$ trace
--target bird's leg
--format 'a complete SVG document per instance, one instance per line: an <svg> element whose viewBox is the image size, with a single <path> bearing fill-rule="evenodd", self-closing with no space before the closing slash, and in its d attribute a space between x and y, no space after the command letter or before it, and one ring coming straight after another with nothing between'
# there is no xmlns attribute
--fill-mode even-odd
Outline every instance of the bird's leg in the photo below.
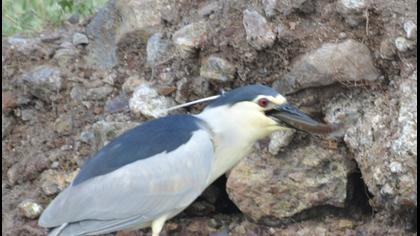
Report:
<svg viewBox="0 0 420 236"><path fill-rule="evenodd" d="M152 222L151 229L152 227L152 236L159 236L160 233L162 229L167 218L167 216L165 215L158 218Z"/></svg>

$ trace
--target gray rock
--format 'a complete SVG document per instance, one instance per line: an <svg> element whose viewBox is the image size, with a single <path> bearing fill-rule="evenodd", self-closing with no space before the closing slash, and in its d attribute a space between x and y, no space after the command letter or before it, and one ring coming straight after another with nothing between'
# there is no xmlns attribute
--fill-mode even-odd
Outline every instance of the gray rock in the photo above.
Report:
<svg viewBox="0 0 420 236"><path fill-rule="evenodd" d="M276 6L277 2L277 0L262 0L263 8L266 15L266 16L270 17L274 16Z"/></svg>
<svg viewBox="0 0 420 236"><path fill-rule="evenodd" d="M56 99L56 95L62 88L62 83L61 73L59 69L55 67L47 66L39 66L34 69L28 73L23 75L23 81L28 87L31 94L36 97L47 102L50 102Z"/></svg>
<svg viewBox="0 0 420 236"><path fill-rule="evenodd" d="M402 81L399 86L399 103L400 105L398 117L398 138L393 141L392 146L392 151L400 156L404 157L417 156L417 99L413 99L413 96L417 96L417 70L411 76L403 80Z"/></svg>
<svg viewBox="0 0 420 236"><path fill-rule="evenodd" d="M347 34L344 32L340 32L338 36L340 39L346 39L347 38Z"/></svg>
<svg viewBox="0 0 420 236"><path fill-rule="evenodd" d="M274 82L273 87L285 94L292 93L305 88L324 86L338 82L357 81L373 81L379 79L379 74L373 63L370 51L364 44L349 39L345 41L337 44L329 43L324 44L319 48L304 55L293 63L291 70L284 78Z"/></svg>
<svg viewBox="0 0 420 236"><path fill-rule="evenodd" d="M95 134L91 131L82 131L80 134L80 140L85 143L89 144L93 142L95 138Z"/></svg>
<svg viewBox="0 0 420 236"><path fill-rule="evenodd" d="M346 191L347 177L349 173L354 170L354 167L348 159L342 154L344 150L329 150L321 148L320 146L311 144L311 145L296 148L282 153L276 158L266 153L259 151L255 151L248 157L243 160L230 172L227 183L227 191L230 198L239 208L242 212L254 220L258 222L270 224L276 224L280 223L287 218L303 211L317 206L328 205L339 207L344 207L345 200L347 195Z"/></svg>
<svg viewBox="0 0 420 236"><path fill-rule="evenodd" d="M405 22L403 27L405 32L406 32L406 37L413 40L417 38L417 27L415 23L413 21L409 20L410 21Z"/></svg>
<svg viewBox="0 0 420 236"><path fill-rule="evenodd" d="M169 54L172 50L169 40L162 39L162 34L160 33L154 33L149 39L147 43L147 63L151 66L153 67L162 63L169 60L169 59L174 56Z"/></svg>
<svg viewBox="0 0 420 236"><path fill-rule="evenodd" d="M75 84L72 88L70 92L70 96L72 100L77 101L81 101L85 99L87 93L85 88L77 84Z"/></svg>
<svg viewBox="0 0 420 236"><path fill-rule="evenodd" d="M36 38L25 38L17 36L15 36L7 38L7 42L10 46L10 48L24 54L25 55L29 55L40 48L39 47L40 40Z"/></svg>
<svg viewBox="0 0 420 236"><path fill-rule="evenodd" d="M110 0L104 8L100 9L93 19L87 27L87 34L91 40L89 43L89 52L87 58L87 62L92 65L96 65L102 68L110 68L117 64L117 43L128 34L132 32L136 32L138 39L146 42L148 37L152 34L159 31L161 20L161 11L173 2L166 0L124 1L126 0Z"/></svg>
<svg viewBox="0 0 420 236"><path fill-rule="evenodd" d="M184 77L184 78L181 79L177 81L176 86L176 90L175 101L179 103L183 103L187 102L190 91L189 84L190 86L190 80Z"/></svg>
<svg viewBox="0 0 420 236"><path fill-rule="evenodd" d="M202 21L192 23L183 27L175 32L173 35L173 41L177 49L177 50L181 57L188 57L195 52L195 50L199 49L203 43L207 40L208 27L208 23L202 20Z"/></svg>
<svg viewBox="0 0 420 236"><path fill-rule="evenodd" d="M358 91L354 91L348 94L331 99L325 109L325 121L332 122L338 117L347 113L355 113L358 117L357 122L346 130L344 141L356 160L360 169L364 180L369 190L374 196L372 201L375 206L388 206L393 209L417 205L417 184L416 180L417 172L416 165L417 155L417 134L416 130L417 108L417 102L411 97L417 92L416 80L405 79L398 90L393 95L370 92L365 94ZM398 97L400 106L398 110L398 102L389 97ZM394 162L402 163L400 169Z"/></svg>
<svg viewBox="0 0 420 236"><path fill-rule="evenodd" d="M56 120L54 124L54 128L56 132L60 135L67 135L71 133L72 129L72 121L73 123L71 116L62 114Z"/></svg>
<svg viewBox="0 0 420 236"><path fill-rule="evenodd" d="M401 163L397 162L398 161L394 161L390 163L389 168L392 173L397 174L402 172L402 167Z"/></svg>
<svg viewBox="0 0 420 236"><path fill-rule="evenodd" d="M365 13L365 12L368 7L368 1L364 0L339 0L337 3L337 10L344 18L346 23L353 27L357 26L366 20Z"/></svg>
<svg viewBox="0 0 420 236"><path fill-rule="evenodd" d="M380 55L380 56L382 59L386 59L389 60L393 59L396 54L396 48L392 40L387 38L382 41L380 45L380 51L379 49Z"/></svg>
<svg viewBox="0 0 420 236"><path fill-rule="evenodd" d="M141 79L140 78L138 75L136 75L128 77L122 86L123 93L124 92L128 94L133 92L136 88L138 86L143 83L145 83L145 81Z"/></svg>
<svg viewBox="0 0 420 236"><path fill-rule="evenodd" d="M234 66L226 60L222 58L215 55L210 55L209 57L203 60L200 70L200 76L208 79L221 81L225 82L234 79L235 74L236 70Z"/></svg>
<svg viewBox="0 0 420 236"><path fill-rule="evenodd" d="M198 14L202 17L206 17L221 10L221 5L218 1L214 1L205 5L199 9L198 10Z"/></svg>
<svg viewBox="0 0 420 236"><path fill-rule="evenodd" d="M179 13L180 9L179 10L179 5L175 4L166 4L161 10L161 17L162 21L164 21L173 25L174 23L175 25L180 17ZM172 1L170 1L170 3L175 3Z"/></svg>
<svg viewBox="0 0 420 236"><path fill-rule="evenodd" d="M77 55L78 54L75 48L73 47L69 47L71 48L64 48L58 49L55 53L53 58L55 59L60 67L65 67L69 65L74 59Z"/></svg>
<svg viewBox="0 0 420 236"><path fill-rule="evenodd" d="M74 45L72 43L68 41L66 41L62 42L59 46L59 49L75 49Z"/></svg>
<svg viewBox="0 0 420 236"><path fill-rule="evenodd" d="M100 87L87 89L86 96L89 99L96 100L100 100L104 99L109 96L112 92L113 91L113 87L108 85L105 85Z"/></svg>
<svg viewBox="0 0 420 236"><path fill-rule="evenodd" d="M88 37L84 34L76 32L76 33L73 34L72 41L73 45L77 46L78 45L87 45L89 42Z"/></svg>
<svg viewBox="0 0 420 236"><path fill-rule="evenodd" d="M142 115L148 118L157 118L166 115L167 113L166 109L171 107L175 105L172 99L159 95L157 91L148 84L140 84L135 90L132 96L129 101L129 106L131 111L134 115L138 117Z"/></svg>
<svg viewBox="0 0 420 236"><path fill-rule="evenodd" d="M273 31L273 28L270 23L266 22L268 21L255 10L250 10L246 9L243 13L243 23L246 33L246 38L249 44L253 47L258 50L272 46L276 37Z"/></svg>
<svg viewBox="0 0 420 236"><path fill-rule="evenodd" d="M21 109L20 112L20 117L22 121L36 121L37 117L36 115L36 111L35 110L30 108L25 108L27 109Z"/></svg>
<svg viewBox="0 0 420 236"><path fill-rule="evenodd" d="M398 51L403 52L403 53L408 51L414 48L415 46L415 45L412 41L405 39L407 38L401 37L397 37L394 42L395 46L398 50Z"/></svg>
<svg viewBox="0 0 420 236"><path fill-rule="evenodd" d="M23 216L30 219L35 219L42 213L43 209L43 207L38 203L31 199L27 199L23 201L17 206L17 207L22 215Z"/></svg>
<svg viewBox="0 0 420 236"><path fill-rule="evenodd" d="M50 196L58 193L66 188L66 186L70 184L77 174L78 170L68 173L61 172L57 170L48 169L50 170L45 170L41 175L40 177L41 189L45 195Z"/></svg>
<svg viewBox="0 0 420 236"><path fill-rule="evenodd" d="M289 145L290 141L291 142L296 131L293 129L286 129L279 131L272 134L270 138L270 142L268 146L268 152L273 155L277 155L282 148L284 148Z"/></svg>
<svg viewBox="0 0 420 236"><path fill-rule="evenodd" d="M4 138L8 135L9 135L12 129L15 122L13 118L14 117L6 116L3 112L2 115L2 138Z"/></svg>
<svg viewBox="0 0 420 236"><path fill-rule="evenodd" d="M113 113L126 111L130 109L129 108L128 98L126 95L122 94L107 101L105 105L105 112L109 113Z"/></svg>
<svg viewBox="0 0 420 236"><path fill-rule="evenodd" d="M190 88L192 93L193 93L199 97L201 98L212 95L210 93L209 84L208 80L202 77L196 77L191 80Z"/></svg>

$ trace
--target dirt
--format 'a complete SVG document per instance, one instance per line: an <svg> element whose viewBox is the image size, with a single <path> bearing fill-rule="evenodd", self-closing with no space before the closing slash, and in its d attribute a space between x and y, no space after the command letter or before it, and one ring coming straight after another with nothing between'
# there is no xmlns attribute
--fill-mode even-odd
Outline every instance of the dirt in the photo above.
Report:
<svg viewBox="0 0 420 236"><path fill-rule="evenodd" d="M55 55L62 42L71 40L73 32L83 32L89 21L76 25L67 24L61 29L51 29L29 38L30 45L24 48L16 47L3 38L2 47L2 118L10 119L10 127L2 140L2 235L46 235L46 230L37 226L37 219L28 219L19 212L17 205L26 199L32 199L45 208L55 194L48 196L42 189L41 173L52 168L60 173L67 174L77 171L86 159L99 148L97 142L81 142L80 133L92 129L93 124L100 120L125 122L130 120L135 121L127 108L115 113L106 112L106 102L122 94L122 86L128 77L136 75L158 85L162 82L159 75L169 67L173 73L172 89L166 93L169 97L177 97L176 84L185 77L189 85L199 73L201 60L212 54L218 54L237 67L236 79L230 82L202 82L209 87L207 91L182 93L182 98L188 101L247 84L260 83L270 85L291 70L290 65L303 54L317 48L326 42L337 42L340 33L367 45L374 55L378 54L382 40L396 33L394 27L400 26L376 0L367 11L368 23L352 28L346 25L335 9L333 0L314 1L315 9L324 9L309 14L296 10L287 15L277 14L267 19L274 25L285 24L291 33L281 40L277 39L272 47L258 51L254 50L246 41L242 21L244 7L250 5L261 9L261 1L225 1L223 10L214 13L207 39L193 57L182 60L173 58L153 68L146 64L146 42L138 38L135 32L127 35L118 43L118 65L108 70L102 70L88 65L83 58L87 53L86 46L79 45L73 49L76 54L61 66ZM353 185L347 187L358 189L348 201L350 211L343 215L341 211L330 210L318 220L314 220L322 209L314 209L315 214L306 212L281 226L272 227L252 222L242 214L228 198L224 187L226 179L222 178L213 185L209 191L215 200L207 196L200 197L191 208L172 220L164 227L167 235L226 235L226 230L232 235L292 235L293 229L299 229L302 235L313 235L310 229L321 227L324 231L313 231L326 235L377 235L385 233L396 235L416 232L417 206L395 213L384 209L376 210L370 201L371 197L360 174L353 174L350 178ZM366 83L344 83L338 77L336 84L320 88L309 88L287 96L288 100L315 118L323 118L322 106L335 94L356 89L369 92L387 93L396 76L408 75L410 69L408 65L417 62L417 53L413 50L407 54L397 53L391 61L375 56L374 64L384 78L378 82ZM22 82L22 75L39 65L59 66L64 83L63 88L55 93L55 101L47 102L32 96L29 87ZM182 16L195 9L205 5L206 1L184 1L178 7L179 11L177 19L167 22L163 33L169 34L177 28ZM94 98L78 99L70 95L76 86L86 89L106 86L112 86L112 92L104 98ZM395 12L403 14L401 9L413 9L412 1L392 1L395 6ZM120 232L111 235L151 235L147 229L134 232ZM56 40L39 40L44 35L56 35L58 31L61 36ZM71 127L64 132L58 127L62 119ZM197 105L185 110L196 114L204 105ZM183 21L187 23L195 20L187 17ZM343 224L343 228L336 228L337 222ZM298 135L293 142L300 140ZM346 218L350 223L341 221ZM110 76L113 82L107 82Z"/></svg>

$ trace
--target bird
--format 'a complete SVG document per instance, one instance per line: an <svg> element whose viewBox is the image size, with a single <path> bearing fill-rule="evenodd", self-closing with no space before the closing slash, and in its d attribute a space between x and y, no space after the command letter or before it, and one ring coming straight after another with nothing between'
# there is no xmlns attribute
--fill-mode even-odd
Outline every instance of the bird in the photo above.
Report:
<svg viewBox="0 0 420 236"><path fill-rule="evenodd" d="M199 114L184 114L170 115L145 122L115 138L89 158L69 186L56 196L40 216L38 224L49 229L49 236L97 235L124 230L134 230L151 226L152 236L159 236L166 221L177 215L190 205L211 183L233 167L250 152L254 143L276 131L293 128L307 132L327 133L335 131L337 127L316 121L289 103L285 97L272 88L264 85L255 84L240 87L223 93L219 96L215 96Z"/></svg>

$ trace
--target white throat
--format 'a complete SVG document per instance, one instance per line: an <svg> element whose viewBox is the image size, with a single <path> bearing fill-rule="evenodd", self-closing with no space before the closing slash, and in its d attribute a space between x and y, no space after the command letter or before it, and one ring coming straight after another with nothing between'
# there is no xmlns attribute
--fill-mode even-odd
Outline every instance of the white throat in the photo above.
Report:
<svg viewBox="0 0 420 236"><path fill-rule="evenodd" d="M215 161L208 184L210 184L219 177L234 166L251 151L252 147L257 140L269 134L264 132L256 126L252 125L249 119L246 118L247 114L243 112L237 112L226 106L218 107L207 109L196 116L206 122L213 133L213 141L215 148Z"/></svg>

